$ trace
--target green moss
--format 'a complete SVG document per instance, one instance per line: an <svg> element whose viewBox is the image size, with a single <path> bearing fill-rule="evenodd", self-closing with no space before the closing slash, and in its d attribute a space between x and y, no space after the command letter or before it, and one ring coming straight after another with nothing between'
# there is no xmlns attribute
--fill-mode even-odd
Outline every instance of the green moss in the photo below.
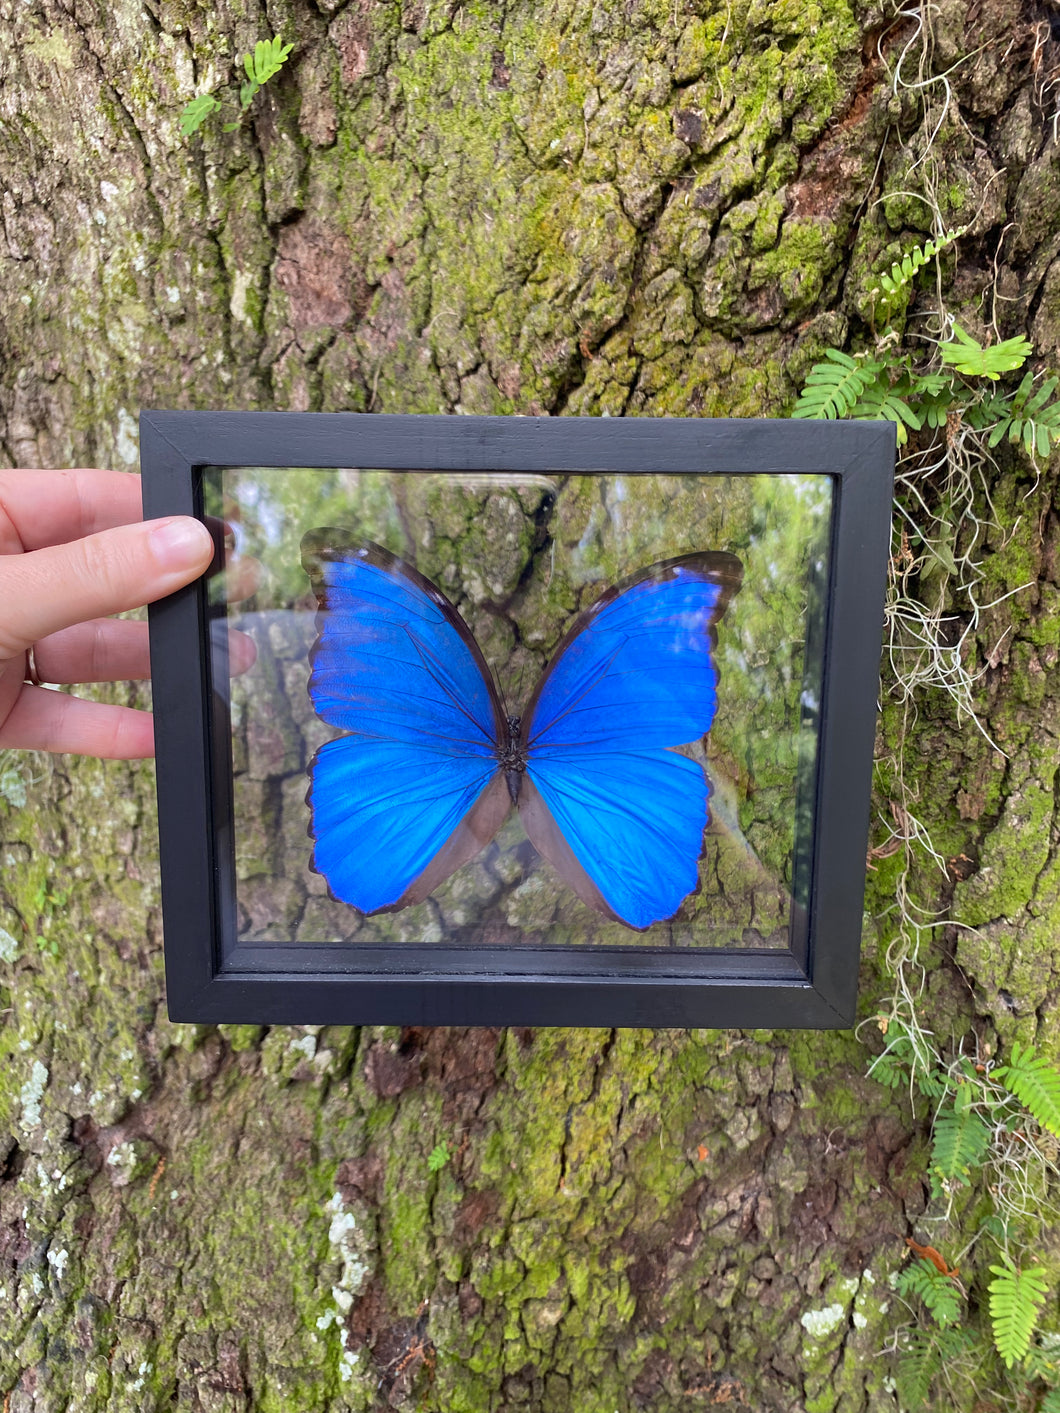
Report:
<svg viewBox="0 0 1060 1413"><path fill-rule="evenodd" d="M257 1046L264 1033L264 1027L253 1025L218 1026L218 1031L224 1038L228 1046L236 1053L252 1050Z"/></svg>
<svg viewBox="0 0 1060 1413"><path fill-rule="evenodd" d="M768 284L779 289L786 311L793 315L818 305L826 281L839 264L840 250L834 226L829 222L787 220L781 228L778 247L750 262L748 288L753 291Z"/></svg>
<svg viewBox="0 0 1060 1413"><path fill-rule="evenodd" d="M1045 772L1044 778L1029 778L1008 791L1002 818L984 841L977 871L961 889L957 906L959 921L973 927L997 919L1017 916L1029 897L1034 895L1037 880L1050 855L1049 829L1054 810L1053 771Z"/></svg>

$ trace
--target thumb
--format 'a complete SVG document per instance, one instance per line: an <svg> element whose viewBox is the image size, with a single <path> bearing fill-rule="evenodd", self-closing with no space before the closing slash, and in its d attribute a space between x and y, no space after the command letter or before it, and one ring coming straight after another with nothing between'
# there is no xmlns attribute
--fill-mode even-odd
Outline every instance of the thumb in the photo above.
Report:
<svg viewBox="0 0 1060 1413"><path fill-rule="evenodd" d="M74 541L21 554L0 557L0 658L16 657L41 638L82 621L132 609L170 594L204 573L213 556L213 543L207 527L193 518L181 516L112 528Z"/></svg>

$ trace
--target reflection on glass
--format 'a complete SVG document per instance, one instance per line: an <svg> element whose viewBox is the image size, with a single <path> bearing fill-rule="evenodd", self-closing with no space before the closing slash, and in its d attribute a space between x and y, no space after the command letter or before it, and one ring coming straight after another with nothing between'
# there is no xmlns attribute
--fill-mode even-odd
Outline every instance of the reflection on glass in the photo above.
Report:
<svg viewBox="0 0 1060 1413"><path fill-rule="evenodd" d="M359 944L596 945L672 948L789 946L793 908L806 904L832 482L825 476L565 476L239 468L206 473L207 512L226 517L237 553L260 561L260 583L252 599L229 604L220 579L212 597L217 620L252 636L259 656L248 673L229 679L223 650L215 652L215 682L229 693L238 930L243 941L355 942ZM314 870L307 771L320 746L347 733L318 716L309 694L310 652L317 640L317 602L299 550L304 534L331 526L343 528L350 544L369 541L388 550L442 591L478 647L501 695L504 717L522 715L542 675L579 616L612 587L663 560L720 551L737 557L744 582L716 624L717 707L709 731L689 744L672 743L710 779L709 822L690 889L672 913L638 931L644 920L590 906L553 850L534 848L518 807L507 808L492 841L399 910L367 915L329 895L327 880Z"/></svg>

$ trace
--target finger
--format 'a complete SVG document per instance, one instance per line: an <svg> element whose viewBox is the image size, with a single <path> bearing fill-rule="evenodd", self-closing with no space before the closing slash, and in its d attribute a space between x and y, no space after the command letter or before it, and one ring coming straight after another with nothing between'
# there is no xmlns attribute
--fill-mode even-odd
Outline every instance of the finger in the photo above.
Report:
<svg viewBox="0 0 1060 1413"><path fill-rule="evenodd" d="M203 524L188 517L169 517L163 520L117 527L89 537L23 554L0 557L0 658L16 657L38 640L81 621L127 610L170 594L202 573L212 559L213 543Z"/></svg>
<svg viewBox="0 0 1060 1413"><path fill-rule="evenodd" d="M224 568L222 601L226 603L237 603L251 597L261 585L263 577L263 570L259 561L249 557L239 557L231 560Z"/></svg>
<svg viewBox="0 0 1060 1413"><path fill-rule="evenodd" d="M148 625L143 622L108 619L95 619L54 633L37 642L34 648L34 663L38 677L42 682L63 684L146 679L150 674Z"/></svg>
<svg viewBox="0 0 1060 1413"><path fill-rule="evenodd" d="M253 638L239 630L229 629L229 639L228 643L229 657L229 670L231 675L238 676L248 671L254 664L257 658L257 647Z"/></svg>
<svg viewBox="0 0 1060 1413"><path fill-rule="evenodd" d="M142 519L141 481L139 475L95 468L80 468L68 470L0 470L0 554L28 551L63 543Z"/></svg>
<svg viewBox="0 0 1060 1413"><path fill-rule="evenodd" d="M150 675L150 662L148 626L145 622L109 619L97 619L56 632L37 642L34 648L34 664L41 682L64 684L147 679ZM238 675L248 670L256 658L256 646L251 638L235 630L229 630L229 659L231 675Z"/></svg>
<svg viewBox="0 0 1060 1413"><path fill-rule="evenodd" d="M80 754L109 759L137 759L154 755L153 721L151 713L121 706L94 702L28 684L23 687L12 709L0 729L0 747Z"/></svg>

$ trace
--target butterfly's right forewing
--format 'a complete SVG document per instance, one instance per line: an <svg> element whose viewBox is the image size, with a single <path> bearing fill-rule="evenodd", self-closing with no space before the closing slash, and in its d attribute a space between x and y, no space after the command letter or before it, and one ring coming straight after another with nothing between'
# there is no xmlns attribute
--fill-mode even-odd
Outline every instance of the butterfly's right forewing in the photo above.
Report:
<svg viewBox="0 0 1060 1413"><path fill-rule="evenodd" d="M324 744L311 762L309 795L314 869L324 876L334 896L368 914L420 901L458 866L479 851L501 824L508 807L498 789L497 745L505 729L503 711L487 665L460 615L436 587L387 550L337 530L312 531L302 542L303 561L319 600L318 639L311 653L310 697L323 720L350 733Z"/></svg>

